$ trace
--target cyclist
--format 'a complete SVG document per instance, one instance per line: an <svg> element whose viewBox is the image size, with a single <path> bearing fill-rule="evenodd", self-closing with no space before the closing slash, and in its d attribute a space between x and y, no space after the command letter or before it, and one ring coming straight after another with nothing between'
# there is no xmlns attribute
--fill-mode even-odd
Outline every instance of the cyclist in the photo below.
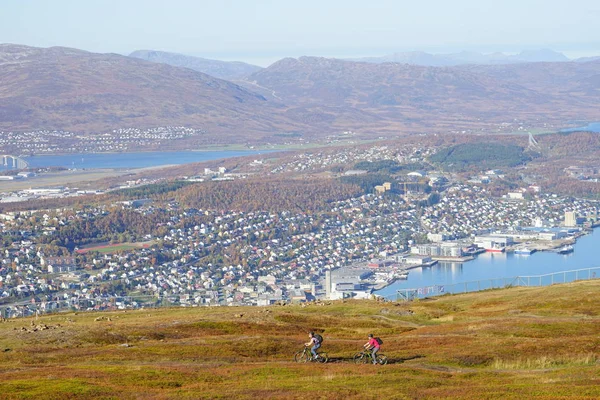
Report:
<svg viewBox="0 0 600 400"><path fill-rule="evenodd" d="M305 343L305 346L310 347L311 347L312 359L315 360L317 359L317 354L316 350L320 348L321 346L321 340L319 339L320 335L317 335L313 332L309 332L309 337L310 339L308 343Z"/></svg>
<svg viewBox="0 0 600 400"><path fill-rule="evenodd" d="M372 356L372 362L373 364L377 364L376 359L376 355L377 353L380 349L380 345L378 341L375 338L373 334L369 334L368 336L369 340L363 347L367 350L372 350L371 354Z"/></svg>

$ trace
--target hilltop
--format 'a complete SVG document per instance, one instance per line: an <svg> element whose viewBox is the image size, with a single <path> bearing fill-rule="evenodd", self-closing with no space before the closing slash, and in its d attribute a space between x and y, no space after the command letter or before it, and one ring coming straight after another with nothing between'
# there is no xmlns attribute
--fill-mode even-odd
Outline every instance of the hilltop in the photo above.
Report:
<svg viewBox="0 0 600 400"><path fill-rule="evenodd" d="M528 50L512 55L499 52L487 54L475 52L464 51L456 53L440 54L435 54L419 51L403 52L395 53L379 57L366 57L349 59L352 61L360 61L374 63L381 63L390 62L429 66L452 66L472 64L507 64L537 62L565 62L570 60L564 54L548 49L541 49L537 50Z"/></svg>
<svg viewBox="0 0 600 400"><path fill-rule="evenodd" d="M256 138L291 125L289 119L281 116L277 104L268 101L262 96L230 82L191 70L114 54L101 54L61 47L41 48L13 45L0 45L0 131L16 130L59 129L80 132L101 132L121 127L188 126L203 129L211 134L213 140L222 143L234 142L236 136Z"/></svg>
<svg viewBox="0 0 600 400"><path fill-rule="evenodd" d="M534 398L545 399L568 398L592 399L600 396L599 329L600 279L541 288L517 288L427 299L410 303L388 303L373 301L350 301L266 307L225 307L130 310L107 312L83 312L43 316L38 319L12 319L0 324L0 365L2 397L9 399L32 398L154 398L330 398L349 399L410 398L513 399ZM386 366L356 365L351 362L352 355L361 348L369 331L382 337L390 363ZM329 364L297 364L291 361L294 353L301 348L309 330L320 332L325 338L323 349L332 358Z"/></svg>
<svg viewBox="0 0 600 400"><path fill-rule="evenodd" d="M60 47L40 48L16 45L0 45L0 131L57 130L100 134L117 129L180 126L203 130L204 134L177 142L176 146L187 149L209 144L239 144L292 143L321 140L350 131L359 139L392 138L410 133L485 132L511 132L509 126L516 124L526 129L566 125L571 121L600 120L597 98L600 92L600 61L527 63L499 65L467 65L448 67L437 67L391 63L380 64L314 57L286 58L246 76L250 69L234 64L205 65L207 72L236 79L235 83L193 70L205 68L184 57L148 51L138 56L155 62L114 54L101 54ZM74 135L73 141L83 139Z"/></svg>

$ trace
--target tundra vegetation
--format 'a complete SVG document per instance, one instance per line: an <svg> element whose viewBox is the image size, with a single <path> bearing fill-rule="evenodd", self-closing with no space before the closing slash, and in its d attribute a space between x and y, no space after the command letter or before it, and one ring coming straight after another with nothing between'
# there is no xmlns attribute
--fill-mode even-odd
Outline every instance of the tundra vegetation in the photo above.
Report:
<svg viewBox="0 0 600 400"><path fill-rule="evenodd" d="M593 399L600 397L600 279L540 288L515 288L428 299L407 303L368 301L346 301L263 307L175 308L66 313L0 322L0 392L3 399L51 398L56 399L119 399L278 398L379 399L383 398L540 399L574 398ZM328 364L299 364L292 361L293 354L302 347L311 329L324 335L323 349L332 358ZM391 359L387 366L355 365L351 360L371 332L384 339L383 352Z"/></svg>

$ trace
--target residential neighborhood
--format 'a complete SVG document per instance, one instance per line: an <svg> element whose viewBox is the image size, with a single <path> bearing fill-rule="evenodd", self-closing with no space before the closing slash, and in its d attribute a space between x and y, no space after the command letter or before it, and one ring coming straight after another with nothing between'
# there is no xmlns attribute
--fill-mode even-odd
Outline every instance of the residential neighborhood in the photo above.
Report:
<svg viewBox="0 0 600 400"><path fill-rule="evenodd" d="M312 215L286 212L244 212L186 209L173 202L162 208L150 201L117 203L109 207L88 207L82 210L62 209L0 214L0 226L4 235L0 271L0 310L5 317L45 312L63 308L76 309L134 308L167 305L196 306L231 305L266 305L281 302L301 302L329 298L371 296L373 290L403 276L412 268L433 262L436 256L461 258L469 248L476 249L486 235L512 239L503 241L504 246L524 240L548 243L580 234L581 230L597 223L597 202L562 197L552 194L534 193L524 199L492 198L479 186L456 184L444 191L438 203L425 207L407 197L370 194L333 203L329 212ZM97 249L76 248L71 255L52 243L59 231L108 214L118 209L127 210L143 218L158 214L164 215L169 221L158 227L161 234L151 233L115 236L115 243L130 243L134 244L112 251L110 242Z"/></svg>
<svg viewBox="0 0 600 400"><path fill-rule="evenodd" d="M141 148L159 148L166 145L175 140L201 135L205 130L179 126L166 126L151 128L121 128L95 135L89 135L59 130L44 130L24 132L0 132L0 148L5 152L20 155L36 154L40 155L75 153L117 152L132 151L137 151Z"/></svg>

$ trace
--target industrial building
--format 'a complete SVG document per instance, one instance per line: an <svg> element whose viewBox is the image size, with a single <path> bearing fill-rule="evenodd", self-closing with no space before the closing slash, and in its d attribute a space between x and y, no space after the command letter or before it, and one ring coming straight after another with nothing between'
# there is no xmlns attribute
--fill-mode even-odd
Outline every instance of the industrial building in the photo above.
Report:
<svg viewBox="0 0 600 400"><path fill-rule="evenodd" d="M423 255L435 257L459 257L463 256L462 244L453 242L454 243L444 243L422 244L416 245L411 247L411 254Z"/></svg>
<svg viewBox="0 0 600 400"><path fill-rule="evenodd" d="M367 298L370 294L370 289L362 282L373 274L372 270L361 268L356 268L344 267L332 270L326 270L325 277L325 285L326 298L331 300L351 297L362 298Z"/></svg>

